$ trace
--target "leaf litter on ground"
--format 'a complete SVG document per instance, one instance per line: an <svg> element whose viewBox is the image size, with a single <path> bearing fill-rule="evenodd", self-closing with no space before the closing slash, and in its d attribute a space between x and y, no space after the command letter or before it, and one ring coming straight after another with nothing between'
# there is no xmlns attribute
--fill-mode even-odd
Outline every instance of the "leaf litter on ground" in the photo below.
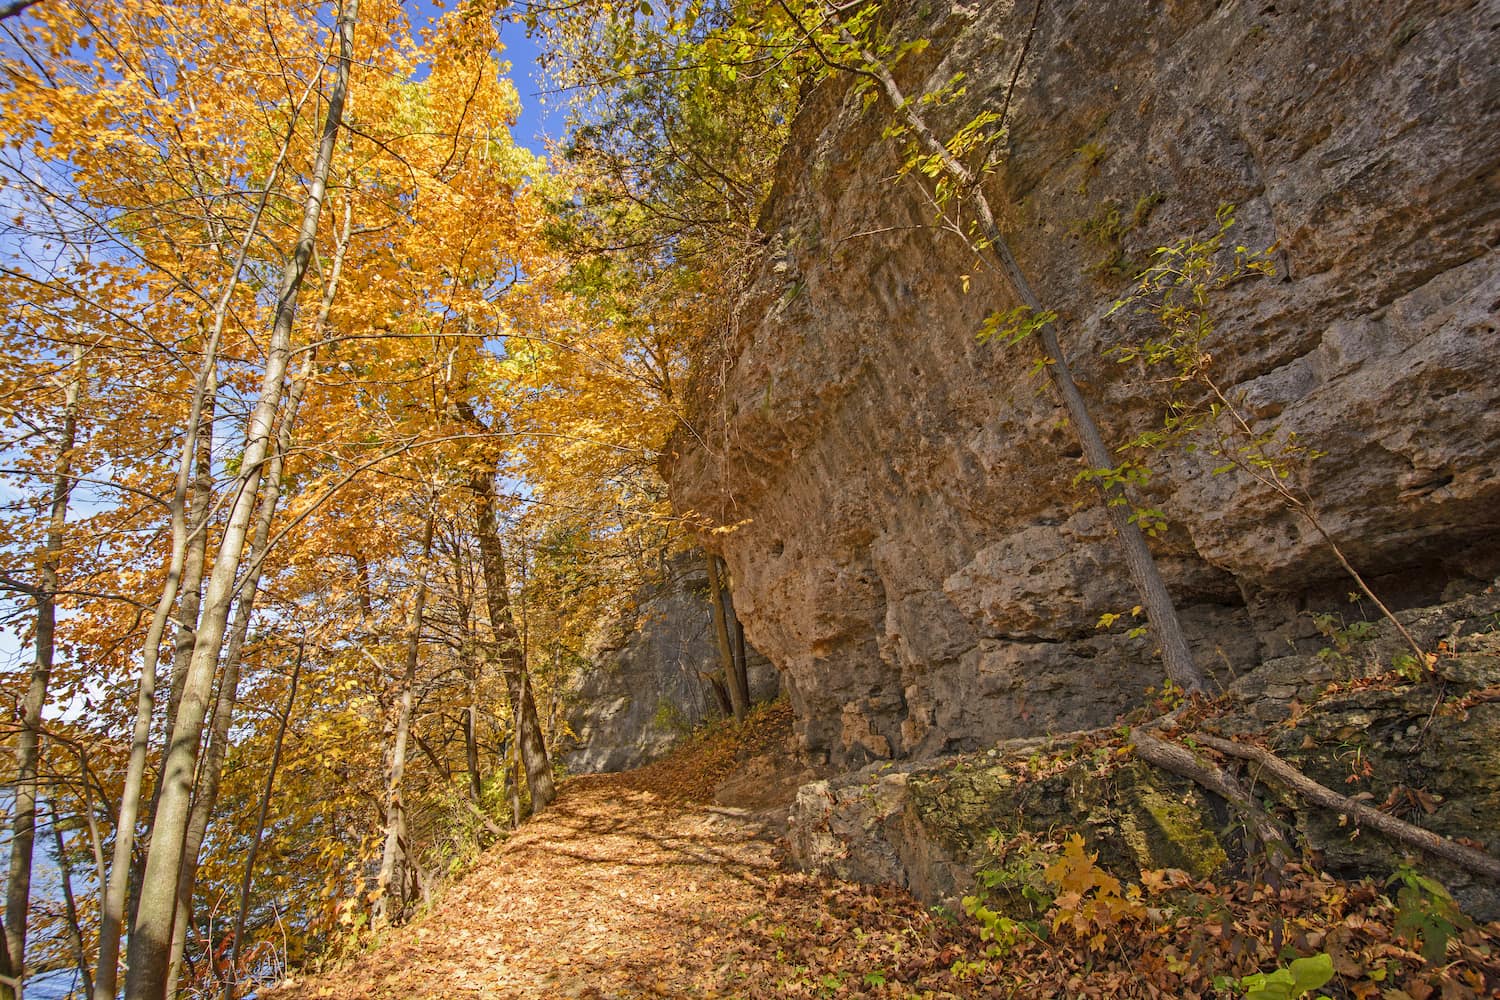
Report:
<svg viewBox="0 0 1500 1000"><path fill-rule="evenodd" d="M632 772L570 778L553 806L524 825L445 891L433 907L339 968L289 980L267 995L274 1000L437 998L628 1000L653 997L822 998L853 996L950 1000L985 997L1239 997L1224 978L1273 969L1295 950L1332 952L1338 976L1320 992L1329 996L1402 1000L1492 996L1500 982L1500 925L1473 927L1449 943L1444 962L1428 963L1397 933L1398 908L1371 883L1343 883L1300 865L1289 865L1266 884L1260 876L1195 883L1179 872L1142 873L1147 906L1117 906L1090 927L1055 906L1002 947L982 938L976 921L941 907L927 907L899 887L860 885L784 869L761 817L713 802L731 776L751 770L761 785L784 786L800 772L790 751L791 709L779 702L759 710L742 725L724 724L694 733L669 757ZM1062 853L1061 841L1042 848Z"/></svg>

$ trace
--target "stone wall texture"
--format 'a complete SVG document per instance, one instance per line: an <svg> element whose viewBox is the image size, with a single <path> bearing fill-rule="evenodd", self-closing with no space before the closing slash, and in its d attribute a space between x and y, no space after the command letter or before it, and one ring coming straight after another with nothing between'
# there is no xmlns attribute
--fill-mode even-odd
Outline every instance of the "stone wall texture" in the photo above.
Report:
<svg viewBox="0 0 1500 1000"><path fill-rule="evenodd" d="M572 773L614 772L641 766L666 754L694 726L719 714L715 698L701 675L719 670L720 662L713 624L707 576L701 552L672 559L659 582L642 587L633 606L600 627L588 664L567 699L571 744L562 757ZM752 649L747 661L752 700L759 702L777 697L780 677L766 658Z"/></svg>
<svg viewBox="0 0 1500 1000"><path fill-rule="evenodd" d="M1237 205L1237 242L1277 248L1278 277L1231 286L1216 299L1212 365L1261 430L1290 430L1325 454L1306 473L1327 528L1398 607L1454 596L1495 578L1500 527L1500 7L1496 2L1048 0L1010 98L1011 128L985 188L1042 300L1059 313L1062 338L1108 439L1118 442L1161 422L1166 394L1154 377L1110 360L1107 349L1149 335L1142 319L1105 315L1153 247L1210 230L1220 203ZM896 178L901 154L881 132L888 115L833 80L813 92L796 120L764 221L772 245L730 336L722 384L700 384L699 434L665 461L677 506L740 528L712 539L729 561L750 640L784 672L806 750L841 764L926 755L1109 721L1161 675L1147 640L1095 628L1100 615L1136 605L1103 516L1087 490L1073 485L1079 454L1050 390L1027 374L1035 351L975 343L984 316L1015 303L956 235L941 228L915 177ZM1154 544L1202 661L1224 680L1255 662L1317 644L1308 610L1362 616L1326 546L1267 493L1202 453L1163 453L1150 495L1172 524ZM967 73L965 98L933 114L941 132L1005 101L1034 6L1030 2L946 3L913 1L893 30L934 43L899 66L908 94Z"/></svg>

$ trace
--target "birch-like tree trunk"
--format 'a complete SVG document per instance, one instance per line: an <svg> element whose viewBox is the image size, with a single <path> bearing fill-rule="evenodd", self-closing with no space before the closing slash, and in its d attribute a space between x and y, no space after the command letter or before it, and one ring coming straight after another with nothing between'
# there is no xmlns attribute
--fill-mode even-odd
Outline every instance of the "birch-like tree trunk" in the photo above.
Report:
<svg viewBox="0 0 1500 1000"><path fill-rule="evenodd" d="M46 703L55 654L56 599L68 506L73 487L73 453L76 441L79 404L83 388L83 347L74 346L64 386L64 402L51 478L47 526L33 598L35 606L34 657L27 690L21 709L21 726L17 742L17 771L12 818L9 867L6 885L4 968L0 972L6 978L24 982L26 942L39 785L38 770L42 747L42 714ZM12 993L12 986L0 979L0 998Z"/></svg>
<svg viewBox="0 0 1500 1000"><path fill-rule="evenodd" d="M282 754L285 738L293 712L305 650L305 641L300 644L289 686L285 707L278 721L278 728L271 759L257 809L255 825L251 835L242 873L233 932L228 975L224 991L224 1000L233 1000L238 982L239 966L255 868L269 811L269 807Z"/></svg>
<svg viewBox="0 0 1500 1000"><path fill-rule="evenodd" d="M123 784L108 878L100 904L100 930L93 1000L116 1000L118 993L119 953L131 876L136 827L147 762L152 715L156 699L157 670L161 643L186 563L188 546L187 497L199 436L202 431L204 404L217 372L218 350L235 292L279 174L290 149L300 112L317 81L313 78L297 102L276 157L271 166L225 282L214 305L212 326L203 354L190 403L181 455L169 505L171 549L166 579L144 642L131 749Z"/></svg>
<svg viewBox="0 0 1500 1000"><path fill-rule="evenodd" d="M278 433L276 448L261 486L262 494L250 546L250 557L235 607L223 674L213 712L208 746L199 773L185 841L183 864L179 875L171 958L166 995L174 998L181 973L199 856L217 800L220 780L229 742L229 733L240 679L244 645L247 638L280 497L283 467L292 446L296 416L316 362L316 346L306 350L301 367L290 387ZM321 304L311 338L314 345L322 340L337 293L352 226L352 205L346 202L334 258L325 282Z"/></svg>
<svg viewBox="0 0 1500 1000"><path fill-rule="evenodd" d="M412 859L406 856L404 810L402 787L411 731L417 670L420 659L421 634L427 593L427 578L433 542L436 512L430 510L425 520L421 560L411 614L403 675L398 696L387 784L384 846L377 881L377 895L372 914L372 927L381 927L394 921L400 914L392 908L393 883L401 886L403 905L410 898L406 890L407 878L397 881L398 872L414 871Z"/></svg>
<svg viewBox="0 0 1500 1000"><path fill-rule="evenodd" d="M350 0L341 6L336 24L339 46L337 67L295 248L281 275L262 385L247 428L240 472L233 486L234 499L209 579L197 636L167 755L162 792L155 814L140 898L131 932L126 1000L163 1000L170 962L178 876L181 868L198 753L244 549L263 471L270 454L291 352L291 335L298 297L314 248L336 141L341 128L353 51L353 33L358 0Z"/></svg>

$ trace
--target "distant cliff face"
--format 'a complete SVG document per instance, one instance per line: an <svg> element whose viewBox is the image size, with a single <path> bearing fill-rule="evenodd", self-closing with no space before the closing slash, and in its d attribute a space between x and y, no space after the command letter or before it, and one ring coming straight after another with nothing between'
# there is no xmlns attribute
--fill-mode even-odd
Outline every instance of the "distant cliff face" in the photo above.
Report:
<svg viewBox="0 0 1500 1000"><path fill-rule="evenodd" d="M1117 443L1162 420L1162 386L1104 356L1109 346L1148 335L1141 321L1103 316L1128 284L1124 274L1158 245L1208 231L1220 202L1238 205L1238 242L1279 246L1277 279L1244 283L1221 293L1211 363L1263 430L1286 428L1328 455L1310 466L1309 482L1325 522L1355 560L1397 603L1429 600L1495 577L1500 534L1500 27L1493 2L1255 2L1046 2L1011 102L1013 122L1002 163L986 184L1025 270L1062 321L1063 340L1108 437ZM975 344L985 314L1014 305L957 238L941 231L914 180L892 181L900 157L881 133L887 112L825 85L798 118L766 219L774 250L747 299L724 381L700 415L701 437L669 461L675 502L741 528L717 538L737 580L737 602L752 642L785 672L807 749L846 763L959 749L994 740L1106 722L1160 678L1147 641L1096 630L1098 616L1136 605L1103 518L1088 492L1072 485L1078 453L1049 390L1026 375L1034 352ZM1272 499L1236 473L1213 476L1208 455L1164 454L1151 496L1172 522L1156 547L1204 664L1224 675L1312 636L1308 608L1362 616L1326 547ZM947 128L1003 104L1033 4L913 2L897 31L934 40L900 75L910 93L967 73L967 97L937 120Z"/></svg>
<svg viewBox="0 0 1500 1000"><path fill-rule="evenodd" d="M715 699L703 676L721 668L713 626L707 575L700 552L672 560L664 579L640 589L635 606L619 620L605 623L577 687L568 693L568 725L575 739L563 755L568 769L575 773L619 771L641 766L666 754L695 725L720 714ZM748 668L752 700L759 702L777 697L779 674L762 655L750 649Z"/></svg>

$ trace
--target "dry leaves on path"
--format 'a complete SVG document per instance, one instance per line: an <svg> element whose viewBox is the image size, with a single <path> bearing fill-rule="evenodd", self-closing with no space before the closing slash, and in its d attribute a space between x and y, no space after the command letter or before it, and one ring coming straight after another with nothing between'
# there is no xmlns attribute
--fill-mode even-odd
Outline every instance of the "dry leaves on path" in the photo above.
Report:
<svg viewBox="0 0 1500 1000"><path fill-rule="evenodd" d="M569 779L554 804L489 853L426 913L338 972L289 982L268 994L276 1000L392 998L547 998L915 996L948 997L982 995L974 985L955 980L948 967L977 944L970 930L936 918L904 892L785 873L775 861L773 836L748 812L705 804L715 787L749 756L765 757L789 729L789 711L779 705L741 729L698 734L680 752L641 771Z"/></svg>
<svg viewBox="0 0 1500 1000"><path fill-rule="evenodd" d="M270 995L280 1000L429 997L523 998L595 998L830 995L830 991L883 994L899 980L949 979L947 970L933 967L945 950L941 938L958 932L934 921L905 894L782 874L773 857L773 846L756 825L732 810L671 801L614 776L573 779L566 784L557 802L450 889L438 906L339 973L289 983Z"/></svg>

